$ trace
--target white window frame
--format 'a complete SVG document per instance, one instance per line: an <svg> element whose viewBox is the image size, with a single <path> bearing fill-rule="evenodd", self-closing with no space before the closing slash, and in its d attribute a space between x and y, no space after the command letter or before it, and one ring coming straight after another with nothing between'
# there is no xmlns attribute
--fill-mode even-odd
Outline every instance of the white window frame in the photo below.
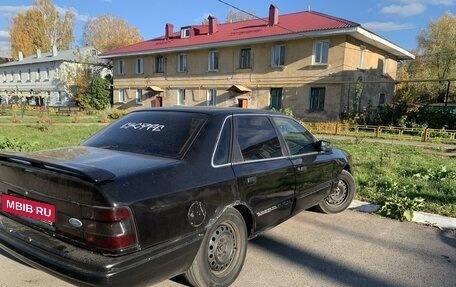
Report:
<svg viewBox="0 0 456 287"><path fill-rule="evenodd" d="M360 56L359 61L358 68L363 69L365 69L366 65L365 66L366 54L366 47L364 46L360 46Z"/></svg>
<svg viewBox="0 0 456 287"><path fill-rule="evenodd" d="M144 62L143 58L136 58L135 64L135 68L136 74L143 74L144 72Z"/></svg>
<svg viewBox="0 0 456 287"><path fill-rule="evenodd" d="M187 72L188 70L188 58L187 54L178 54L178 64L177 71L182 73L183 72Z"/></svg>
<svg viewBox="0 0 456 287"><path fill-rule="evenodd" d="M388 75L388 57L384 57L383 62L383 75Z"/></svg>
<svg viewBox="0 0 456 287"><path fill-rule="evenodd" d="M50 75L49 67L48 69L47 67L45 73L45 78L44 79L45 81L49 81Z"/></svg>
<svg viewBox="0 0 456 287"><path fill-rule="evenodd" d="M272 63L272 67L283 67L285 64L285 45L281 44L279 45L274 45L272 49L272 60L271 58Z"/></svg>
<svg viewBox="0 0 456 287"><path fill-rule="evenodd" d="M37 68L36 74L35 81L39 82L41 79L41 72L40 68Z"/></svg>
<svg viewBox="0 0 456 287"><path fill-rule="evenodd" d="M118 62L118 75L125 75L125 61L123 59L119 59Z"/></svg>
<svg viewBox="0 0 456 287"><path fill-rule="evenodd" d="M206 105L209 106L216 106L217 104L217 89L212 88L207 90Z"/></svg>
<svg viewBox="0 0 456 287"><path fill-rule="evenodd" d="M181 38L189 38L190 36L190 29L192 28L188 27L184 27L186 28L182 28L181 31Z"/></svg>
<svg viewBox="0 0 456 287"><path fill-rule="evenodd" d="M165 57L161 55L159 55L155 57L155 73L164 73L165 69Z"/></svg>
<svg viewBox="0 0 456 287"><path fill-rule="evenodd" d="M135 100L136 104L140 104L142 103L142 99L143 91L141 88L137 88L139 89L136 89Z"/></svg>
<svg viewBox="0 0 456 287"><path fill-rule="evenodd" d="M22 82L22 72L20 69L18 72L17 82Z"/></svg>
<svg viewBox="0 0 456 287"><path fill-rule="evenodd" d="M184 89L178 89L177 94L177 105L180 105L185 106L185 96L186 90Z"/></svg>
<svg viewBox="0 0 456 287"><path fill-rule="evenodd" d="M219 52L215 50L213 51L209 51L208 62L208 70L211 71L218 71L219 67Z"/></svg>
<svg viewBox="0 0 456 287"><path fill-rule="evenodd" d="M14 71L11 71L11 73L10 76L11 74L10 82L14 82Z"/></svg>
<svg viewBox="0 0 456 287"><path fill-rule="evenodd" d="M239 65L240 69L250 69L253 67L253 63L252 48L241 48L240 51L240 61Z"/></svg>
<svg viewBox="0 0 456 287"><path fill-rule="evenodd" d="M1 74L3 74L3 82L7 82L7 72L5 71Z"/></svg>
<svg viewBox="0 0 456 287"><path fill-rule="evenodd" d="M123 103L127 102L126 101L126 89L119 89L118 102Z"/></svg>
<svg viewBox="0 0 456 287"><path fill-rule="evenodd" d="M316 65L327 65L329 61L329 54L330 42L327 40L320 40L322 41L317 41L314 43L313 64ZM325 58L326 55L326 60Z"/></svg>

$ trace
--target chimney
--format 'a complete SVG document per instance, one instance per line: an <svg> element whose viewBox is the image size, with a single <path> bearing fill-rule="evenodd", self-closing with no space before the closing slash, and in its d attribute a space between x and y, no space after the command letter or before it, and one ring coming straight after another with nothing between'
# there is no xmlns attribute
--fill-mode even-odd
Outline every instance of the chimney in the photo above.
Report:
<svg viewBox="0 0 456 287"><path fill-rule="evenodd" d="M52 57L56 57L58 55L58 51L56 46L54 44L52 47Z"/></svg>
<svg viewBox="0 0 456 287"><path fill-rule="evenodd" d="M173 33L174 26L172 25L174 24L167 23L165 26L165 39L168 40L172 37Z"/></svg>
<svg viewBox="0 0 456 287"><path fill-rule="evenodd" d="M208 17L209 25L209 34L211 35L217 32L218 30L218 26L217 19L215 17L211 16Z"/></svg>
<svg viewBox="0 0 456 287"><path fill-rule="evenodd" d="M36 51L36 58L41 58L41 51L42 50L38 49Z"/></svg>
<svg viewBox="0 0 456 287"><path fill-rule="evenodd" d="M271 26L277 25L279 22L278 7L275 6L271 4L269 8L269 18L268 25Z"/></svg>
<svg viewBox="0 0 456 287"><path fill-rule="evenodd" d="M18 54L19 61L22 61L23 59L23 52L19 51Z"/></svg>

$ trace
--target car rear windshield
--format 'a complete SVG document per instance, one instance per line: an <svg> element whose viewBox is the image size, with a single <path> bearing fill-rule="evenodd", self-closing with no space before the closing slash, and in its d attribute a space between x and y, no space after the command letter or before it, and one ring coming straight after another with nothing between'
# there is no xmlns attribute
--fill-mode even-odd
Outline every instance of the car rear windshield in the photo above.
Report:
<svg viewBox="0 0 456 287"><path fill-rule="evenodd" d="M144 154L172 158L181 158L185 153L199 131L207 119L207 115L197 113L166 111L146 111L142 112L135 112L125 116L93 136L83 143L84 146L88 146Z"/></svg>

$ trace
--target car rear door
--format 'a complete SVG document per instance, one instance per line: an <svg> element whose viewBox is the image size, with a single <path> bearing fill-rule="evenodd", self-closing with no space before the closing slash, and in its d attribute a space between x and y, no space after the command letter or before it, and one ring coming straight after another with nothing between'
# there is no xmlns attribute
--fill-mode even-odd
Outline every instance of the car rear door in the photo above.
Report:
<svg viewBox="0 0 456 287"><path fill-rule="evenodd" d="M260 231L268 227L273 226L279 223L290 216L293 207L293 203L295 183L295 171L292 163L286 155L285 147L281 145L279 138L270 118L265 115L241 115L234 117L234 132L235 136L233 142L233 169L237 178L237 183L242 199L250 205L255 215L255 231Z"/></svg>
<svg viewBox="0 0 456 287"><path fill-rule="evenodd" d="M322 151L318 150L316 138L300 124L291 118L278 116L273 118L274 122L286 143L296 174L296 206L294 212L298 212L314 205L324 198L328 194L335 179L334 171L335 161L331 155L331 151Z"/></svg>

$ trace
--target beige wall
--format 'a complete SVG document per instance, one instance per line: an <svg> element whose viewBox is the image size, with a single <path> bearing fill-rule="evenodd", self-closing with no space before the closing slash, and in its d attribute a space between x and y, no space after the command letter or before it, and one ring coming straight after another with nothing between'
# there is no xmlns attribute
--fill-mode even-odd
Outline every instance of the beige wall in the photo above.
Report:
<svg viewBox="0 0 456 287"><path fill-rule="evenodd" d="M377 105L380 94L385 94L386 99L390 101L394 92L394 85L377 82L394 79L396 72L396 61L375 48L365 45L365 65L361 70L359 66L362 43L344 35L332 38L312 39L308 38L284 42L269 43L246 46L224 47L216 49L219 53L219 71L208 71L208 62L209 48L185 52L188 56L188 71L184 73L177 72L177 53L162 54L166 59L165 73L155 73L155 55L140 56L144 64L144 73L137 75L135 71L136 56L123 58L125 65L125 75L118 75L118 59L113 59L114 83L114 106L128 108L149 107L155 105L155 95L162 96L164 106L177 105L178 89L186 89L185 105L206 105L208 89L217 89L217 106L228 107L238 105L240 99L248 99L248 108L269 108L270 98L270 88L283 88L282 106L291 108L296 116L309 120L337 120L344 108L351 107L350 101L354 98L354 86L357 79L361 77L365 82L360 106L369 104ZM321 87L326 89L324 112L309 113L310 93L311 87ZM320 40L330 41L328 65L313 65L314 43ZM285 67L272 67L271 59L273 46L277 44L285 44ZM253 69L239 69L240 49L246 47L252 48ZM151 85L160 87L164 92L145 95L142 104L135 104L135 91L138 87L143 89ZM243 94L236 94L227 90L231 85L244 85L253 91ZM127 101L123 104L116 103L120 87L127 90ZM384 60L388 62L386 75L379 65Z"/></svg>

